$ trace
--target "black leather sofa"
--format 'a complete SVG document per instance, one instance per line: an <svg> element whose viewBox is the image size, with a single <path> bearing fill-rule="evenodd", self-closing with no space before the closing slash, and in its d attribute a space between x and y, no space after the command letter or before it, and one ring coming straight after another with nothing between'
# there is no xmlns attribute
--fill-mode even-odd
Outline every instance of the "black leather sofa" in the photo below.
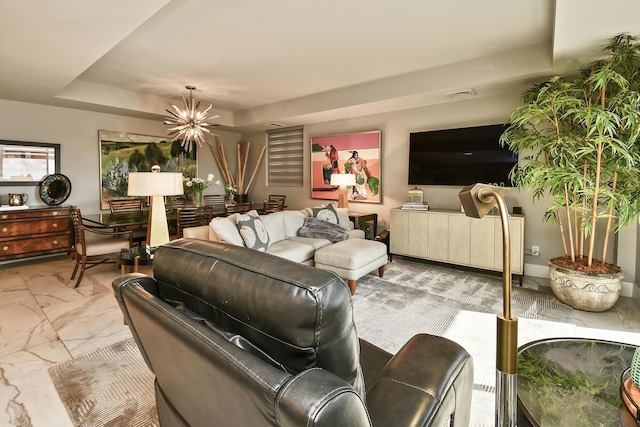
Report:
<svg viewBox="0 0 640 427"><path fill-rule="evenodd" d="M328 426L469 426L473 377L473 360L461 346L445 338L428 335L416 335L394 356L357 337L352 310L350 291L344 281L332 273L245 248L216 242L181 239L157 248L153 264L153 278L136 272L122 276L112 282L116 297L145 361L156 376L156 400L161 426Z"/></svg>

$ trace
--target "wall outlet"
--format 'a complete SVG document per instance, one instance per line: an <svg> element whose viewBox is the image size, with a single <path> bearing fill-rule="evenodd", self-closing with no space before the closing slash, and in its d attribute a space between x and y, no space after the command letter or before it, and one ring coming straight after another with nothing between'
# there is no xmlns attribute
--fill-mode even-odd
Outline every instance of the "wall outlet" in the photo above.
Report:
<svg viewBox="0 0 640 427"><path fill-rule="evenodd" d="M535 257L539 256L540 254L540 247L538 246L532 245L531 250L531 255Z"/></svg>

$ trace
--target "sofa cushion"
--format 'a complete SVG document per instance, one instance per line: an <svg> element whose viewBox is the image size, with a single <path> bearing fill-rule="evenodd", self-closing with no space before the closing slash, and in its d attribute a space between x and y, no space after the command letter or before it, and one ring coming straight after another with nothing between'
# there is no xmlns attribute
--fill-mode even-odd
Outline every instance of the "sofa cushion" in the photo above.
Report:
<svg viewBox="0 0 640 427"><path fill-rule="evenodd" d="M216 217L210 222L209 229L209 240L222 242L232 244L238 246L244 246L244 242L240 234L236 225L235 218L238 214L234 214L227 217Z"/></svg>
<svg viewBox="0 0 640 427"><path fill-rule="evenodd" d="M306 263L306 261L314 258L315 248L311 245L300 241L296 241L292 239L287 239L270 245L266 252L270 254L296 262L301 263Z"/></svg>
<svg viewBox="0 0 640 427"><path fill-rule="evenodd" d="M285 225L282 212L275 212L268 214L264 215L260 215L260 218L264 224L269 236L270 244L276 243L286 239L285 230Z"/></svg>
<svg viewBox="0 0 640 427"><path fill-rule="evenodd" d="M193 238L205 240L209 240L209 233L210 227L207 225L201 225L203 226L189 227L183 229L183 237L188 238Z"/></svg>
<svg viewBox="0 0 640 427"><path fill-rule="evenodd" d="M365 238L365 234L364 230L357 229L353 229L348 232L349 236L349 238L358 238L363 239Z"/></svg>
<svg viewBox="0 0 640 427"><path fill-rule="evenodd" d="M286 239L293 237L298 236L298 230L302 227L307 216L301 211L295 211L291 210L289 211L285 211L279 212L282 214Z"/></svg>
<svg viewBox="0 0 640 427"><path fill-rule="evenodd" d="M265 251L268 247L270 242L268 233L262 220L254 211L243 214L238 214L236 217L236 225L246 247L260 251Z"/></svg>
<svg viewBox="0 0 640 427"><path fill-rule="evenodd" d="M331 244L329 240L322 238L317 238L303 237L298 236L287 239L296 242L300 242L312 246L316 251L321 248L322 248Z"/></svg>
<svg viewBox="0 0 640 427"><path fill-rule="evenodd" d="M337 215L338 219L338 224L340 225L347 230L351 230L355 227L349 217L348 210L348 208L336 208Z"/></svg>

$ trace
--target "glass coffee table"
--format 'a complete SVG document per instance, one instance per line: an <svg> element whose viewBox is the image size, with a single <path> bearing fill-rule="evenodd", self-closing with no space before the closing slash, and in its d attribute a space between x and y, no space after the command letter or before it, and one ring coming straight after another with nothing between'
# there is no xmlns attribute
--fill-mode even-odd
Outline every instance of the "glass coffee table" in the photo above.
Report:
<svg viewBox="0 0 640 427"><path fill-rule="evenodd" d="M125 266L131 267L131 272L138 272L138 267L141 265L148 265L152 264L155 249L146 245L137 245L128 249L124 249L116 255L116 260L121 269L121 274L125 274Z"/></svg>
<svg viewBox="0 0 640 427"><path fill-rule="evenodd" d="M592 339L560 338L536 341L520 347L518 358L518 426L536 426L607 427L630 426L628 412L622 408L622 400L620 396L620 376L630 366L636 346L627 344Z"/></svg>

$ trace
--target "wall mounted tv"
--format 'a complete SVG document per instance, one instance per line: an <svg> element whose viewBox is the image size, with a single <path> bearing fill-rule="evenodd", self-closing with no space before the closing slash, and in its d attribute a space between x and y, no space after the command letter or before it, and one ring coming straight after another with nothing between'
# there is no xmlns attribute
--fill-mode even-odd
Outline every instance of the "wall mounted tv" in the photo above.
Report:
<svg viewBox="0 0 640 427"><path fill-rule="evenodd" d="M499 138L509 125L500 124L484 126L411 133L410 139L408 185L449 185L464 186L476 183L483 183L504 186L513 186L508 177L511 168L518 163L517 156L506 147L500 147Z"/></svg>

